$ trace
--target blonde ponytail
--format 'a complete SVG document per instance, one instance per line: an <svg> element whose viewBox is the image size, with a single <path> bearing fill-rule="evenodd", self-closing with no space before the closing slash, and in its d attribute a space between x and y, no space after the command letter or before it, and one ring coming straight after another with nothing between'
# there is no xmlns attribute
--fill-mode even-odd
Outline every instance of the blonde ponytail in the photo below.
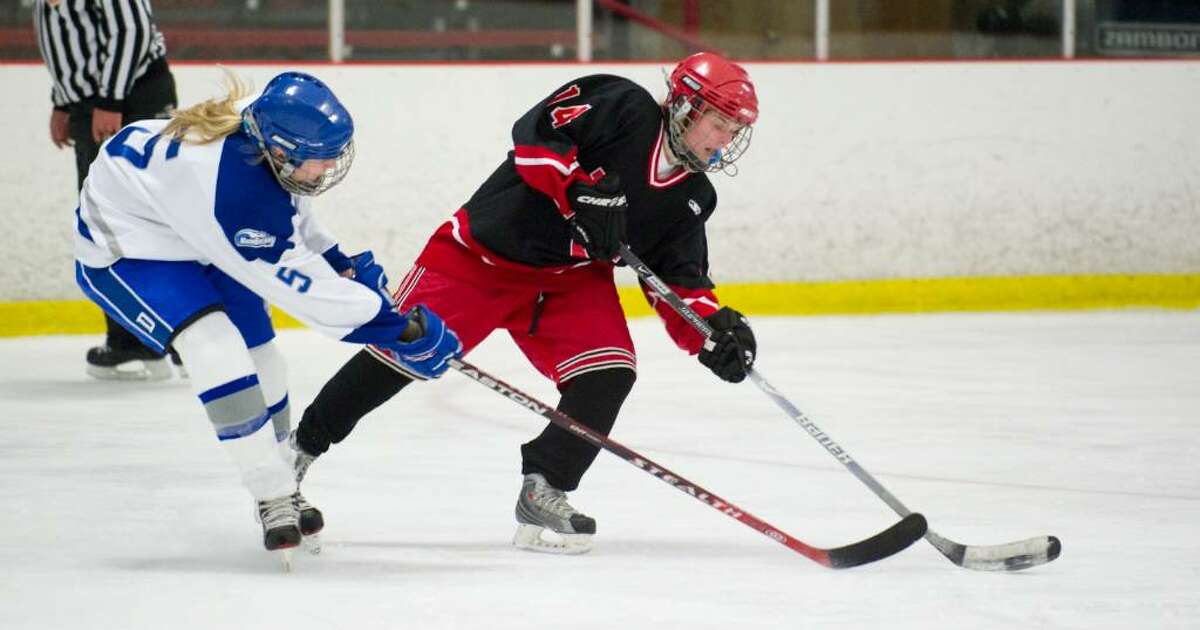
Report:
<svg viewBox="0 0 1200 630"><path fill-rule="evenodd" d="M242 123L241 115L237 107L237 102L251 93L251 89L245 81L226 68L223 68L226 93L224 97L211 99L175 112L162 133L192 144L207 144L223 138L237 131Z"/></svg>

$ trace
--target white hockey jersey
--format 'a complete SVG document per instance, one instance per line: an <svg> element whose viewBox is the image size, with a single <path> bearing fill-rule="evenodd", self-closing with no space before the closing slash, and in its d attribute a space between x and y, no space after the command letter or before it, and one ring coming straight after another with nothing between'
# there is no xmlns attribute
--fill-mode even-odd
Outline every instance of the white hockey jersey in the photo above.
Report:
<svg viewBox="0 0 1200 630"><path fill-rule="evenodd" d="M337 244L317 223L311 212L311 199L292 195L281 188L249 137L239 132L207 145L188 144L159 135L167 120L144 120L125 126L102 146L80 193L74 255L83 266L104 268L123 258L168 261L191 261L213 265L254 292L325 335L357 343L386 343L398 340L406 322L377 291L338 275L322 255Z"/></svg>

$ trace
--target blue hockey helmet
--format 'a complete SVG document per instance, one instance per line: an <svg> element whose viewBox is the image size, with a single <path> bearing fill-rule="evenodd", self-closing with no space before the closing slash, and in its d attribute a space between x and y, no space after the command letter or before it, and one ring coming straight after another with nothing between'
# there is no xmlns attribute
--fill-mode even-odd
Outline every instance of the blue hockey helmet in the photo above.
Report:
<svg viewBox="0 0 1200 630"><path fill-rule="evenodd" d="M355 125L349 113L329 88L314 76L300 72L285 72L274 77L266 86L261 95L248 105L243 112L244 131L258 144L282 187L291 192L303 195L316 195L336 185L347 173L354 156L353 134ZM293 176L306 160L333 160L334 164L320 176L308 181L300 181Z"/></svg>

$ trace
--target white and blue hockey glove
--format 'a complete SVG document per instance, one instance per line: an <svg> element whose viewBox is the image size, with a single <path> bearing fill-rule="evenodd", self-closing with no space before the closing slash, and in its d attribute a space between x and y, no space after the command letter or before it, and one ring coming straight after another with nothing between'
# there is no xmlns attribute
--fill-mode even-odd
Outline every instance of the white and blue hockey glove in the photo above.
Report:
<svg viewBox="0 0 1200 630"><path fill-rule="evenodd" d="M397 360L415 375L427 379L439 378L449 367L449 359L462 356L462 345L456 334L445 325L444 321L424 305L417 305L408 312L409 330L413 333L406 333L405 337L416 337L409 341L398 340L383 347L392 352Z"/></svg>
<svg viewBox="0 0 1200 630"><path fill-rule="evenodd" d="M376 291L382 295L384 299L390 303L391 297L387 289L388 278L382 266L375 262L373 253L370 249L351 257L352 265L354 272L353 280Z"/></svg>

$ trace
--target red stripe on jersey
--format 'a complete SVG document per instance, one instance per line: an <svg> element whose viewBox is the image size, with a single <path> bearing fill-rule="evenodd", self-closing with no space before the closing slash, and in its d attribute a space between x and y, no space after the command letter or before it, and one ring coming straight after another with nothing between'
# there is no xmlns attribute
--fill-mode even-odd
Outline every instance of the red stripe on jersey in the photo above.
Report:
<svg viewBox="0 0 1200 630"><path fill-rule="evenodd" d="M705 339L690 323L681 316L664 300L643 283L641 287L647 300L663 321L668 333L677 346L693 355L698 353ZM700 316L706 318L721 308L714 293L707 289L691 289L669 285L672 290Z"/></svg>
<svg viewBox="0 0 1200 630"><path fill-rule="evenodd" d="M589 181L591 178L581 170L576 159L578 149L574 147L565 155L559 154L540 146L532 145L516 145L514 149L514 165L519 175L526 184L551 198L564 218L569 218L574 215L566 196L566 188L576 180Z"/></svg>

